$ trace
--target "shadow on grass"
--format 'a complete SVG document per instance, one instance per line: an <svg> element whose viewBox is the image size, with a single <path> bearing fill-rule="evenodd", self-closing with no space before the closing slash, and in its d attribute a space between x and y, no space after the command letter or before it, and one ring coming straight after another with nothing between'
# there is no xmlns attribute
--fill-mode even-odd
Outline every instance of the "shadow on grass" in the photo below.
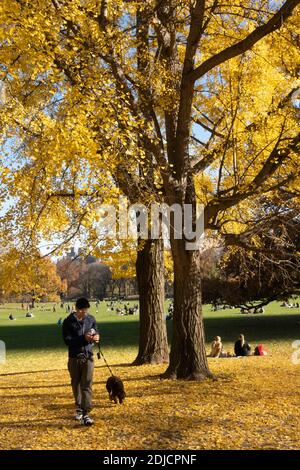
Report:
<svg viewBox="0 0 300 470"><path fill-rule="evenodd" d="M73 428L83 428L79 423L72 423L72 415L61 416L52 418L47 417L44 423L42 419L27 421L29 420L14 422L9 421L7 422L1 422L1 426L9 429L13 429L17 428L31 430L37 428L42 430L49 428L54 428L59 429L67 427L72 429ZM61 419L65 419L67 421L62 422Z"/></svg>
<svg viewBox="0 0 300 470"><path fill-rule="evenodd" d="M29 350L38 349L43 350L56 349L67 350L62 338L62 328L54 324L37 324L19 325L15 322L11 322L14 324L0 327L0 339L5 342L7 351L12 350ZM123 323L119 322L103 323L99 324L99 328L101 335L101 343L103 347L116 348L135 346L138 342L139 323L136 321Z"/></svg>
<svg viewBox="0 0 300 470"><path fill-rule="evenodd" d="M209 317L204 318L206 340L210 343L213 337L217 335L221 336L223 342L234 342L240 333L244 333L250 342L255 342L277 340L292 340L299 334L300 324L300 314L266 315L248 316L237 314L231 316L217 317L213 317L213 312ZM67 347L63 344L61 327L54 324L37 324L19 325L14 322L13 325L0 326L0 339L5 342L7 351L31 351L35 349L47 351L56 350L66 351ZM138 320L129 322L125 322L119 321L98 323L101 336L101 344L103 351L110 349L117 349L134 347L137 348L138 344L138 340L139 324ZM172 322L167 322L169 339L171 338ZM130 364L122 364L122 367L130 366Z"/></svg>
<svg viewBox="0 0 300 470"><path fill-rule="evenodd" d="M28 370L18 372L0 373L0 377L21 375L34 374L45 374L53 372L62 371L66 372L68 371L67 366L67 364L65 368L54 369L50 369L42 370L43 369L32 370L26 371ZM130 367L140 367L138 366L134 366L130 363L126 364L112 363L110 365L113 367L123 367L121 368ZM95 369L99 369L108 367L105 365L95 365ZM66 360L67 362L67 357Z"/></svg>
<svg viewBox="0 0 300 470"><path fill-rule="evenodd" d="M231 317L217 318L210 317L204 319L206 341L210 342L216 335L222 336L222 342L234 342L241 333L245 335L247 340L252 344L267 341L291 341L299 336L300 324L300 314L266 315L243 315L238 313Z"/></svg>
<svg viewBox="0 0 300 470"><path fill-rule="evenodd" d="M0 390L6 390L4 389L11 390L12 390L12 387L15 390L31 388L29 389L48 389L50 388L65 387L70 385L66 383L63 384L56 384L50 385L48 384L36 386L27 384L22 386L15 386L17 385L9 386L2 386L1 385ZM15 375L17 374L12 374Z"/></svg>

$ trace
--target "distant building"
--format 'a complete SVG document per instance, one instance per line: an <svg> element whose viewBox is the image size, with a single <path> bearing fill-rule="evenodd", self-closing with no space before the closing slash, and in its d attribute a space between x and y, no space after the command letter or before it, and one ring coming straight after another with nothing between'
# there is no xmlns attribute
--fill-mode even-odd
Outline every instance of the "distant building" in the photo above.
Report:
<svg viewBox="0 0 300 470"><path fill-rule="evenodd" d="M69 252L66 253L66 257L72 260L76 258L77 257L85 260L86 264L91 264L98 261L99 260L95 257L91 255L87 255L86 257L86 254L83 248L79 248L77 253L76 254L75 247L72 247Z"/></svg>
<svg viewBox="0 0 300 470"><path fill-rule="evenodd" d="M79 248L78 252L78 256L82 258L86 261L86 264L91 264L98 261L99 260L95 257L91 255L87 255L87 257L84 249L80 248Z"/></svg>
<svg viewBox="0 0 300 470"><path fill-rule="evenodd" d="M70 259L74 259L76 257L76 253L74 248L73 246L69 252L67 252L66 257Z"/></svg>

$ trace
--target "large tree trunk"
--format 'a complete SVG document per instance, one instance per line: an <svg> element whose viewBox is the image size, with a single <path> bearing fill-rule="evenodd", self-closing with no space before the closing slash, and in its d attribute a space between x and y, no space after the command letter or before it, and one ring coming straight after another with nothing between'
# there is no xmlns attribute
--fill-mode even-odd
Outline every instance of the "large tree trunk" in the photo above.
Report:
<svg viewBox="0 0 300 470"><path fill-rule="evenodd" d="M133 365L150 364L156 364L168 362L169 357L167 335L164 308L164 269L163 246L163 240L143 240L139 242L139 249L137 254L136 269L140 303L140 322L139 351Z"/></svg>
<svg viewBox="0 0 300 470"><path fill-rule="evenodd" d="M164 378L197 380L201 380L214 377L209 370L206 355L202 313L201 292L200 251L185 251L184 240L173 240L172 247L174 262L174 303L173 326L173 335L169 367L163 375Z"/></svg>

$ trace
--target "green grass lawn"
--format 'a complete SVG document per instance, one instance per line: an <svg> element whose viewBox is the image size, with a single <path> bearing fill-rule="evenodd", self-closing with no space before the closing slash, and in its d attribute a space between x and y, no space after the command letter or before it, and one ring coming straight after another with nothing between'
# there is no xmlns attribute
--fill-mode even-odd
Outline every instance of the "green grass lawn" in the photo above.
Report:
<svg viewBox="0 0 300 470"><path fill-rule="evenodd" d="M7 304L0 307L0 339L6 343L7 357L6 364L0 366L0 373L44 369L46 364L48 369L60 368L66 361L67 349L62 341L61 328L57 324L58 319L67 315L64 308L56 307L56 312L51 311L54 304L44 304L44 312L38 305L33 311L35 318L25 318L25 311L17 304ZM243 315L239 313L239 309L212 311L209 305L204 306L205 335L208 349L213 337L217 335L221 336L226 350L232 350L234 341L240 333L244 334L252 346L262 342L270 353L292 354L292 341L300 338L300 309L292 309L280 307L280 303L274 302L265 307L265 314L253 315ZM137 352L139 323L138 316L118 316L115 311L109 311L106 302L101 302L97 312L94 302L89 312L96 317L101 334L101 343L103 351L108 359L113 363L127 363L134 359ZM172 320L167 322L169 339L171 339ZM15 321L7 320L10 313L14 315Z"/></svg>

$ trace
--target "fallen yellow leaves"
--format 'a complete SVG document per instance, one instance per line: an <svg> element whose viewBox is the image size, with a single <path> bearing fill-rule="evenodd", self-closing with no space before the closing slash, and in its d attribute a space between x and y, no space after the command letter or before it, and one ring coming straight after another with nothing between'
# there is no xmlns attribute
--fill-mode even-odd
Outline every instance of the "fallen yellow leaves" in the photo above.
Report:
<svg viewBox="0 0 300 470"><path fill-rule="evenodd" d="M275 356L266 358L252 357L244 359L224 359L210 360L211 370L219 376L218 382L207 381L203 383L163 380L157 378L166 366L153 366L131 367L114 365L115 372L123 378L128 396L123 406L109 403L105 385L108 374L107 368L99 363L95 370L93 417L96 425L86 429L73 420L74 409L67 369L17 373L10 375L1 375L0 395L2 412L0 418L0 449L7 449L293 449L299 448L299 370L287 357Z"/></svg>

